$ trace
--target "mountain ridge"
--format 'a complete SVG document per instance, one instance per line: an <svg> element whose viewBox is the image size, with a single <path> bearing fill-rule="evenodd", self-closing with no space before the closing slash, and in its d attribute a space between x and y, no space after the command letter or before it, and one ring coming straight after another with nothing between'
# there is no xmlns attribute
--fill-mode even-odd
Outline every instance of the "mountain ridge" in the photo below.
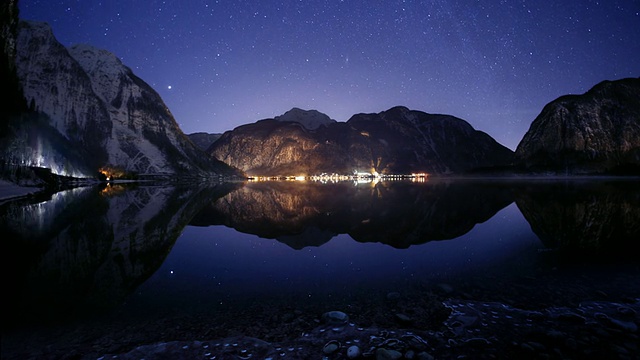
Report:
<svg viewBox="0 0 640 360"><path fill-rule="evenodd" d="M203 151L205 151L216 141L223 135L220 133L194 132L196 133L192 133L186 134L189 139L199 148Z"/></svg>
<svg viewBox="0 0 640 360"><path fill-rule="evenodd" d="M295 107L292 108L292 109L279 116L275 116L274 119L275 120L286 122L294 122L300 124L309 130L315 130L322 126L326 126L337 121L332 119L329 116L314 109L312 110L305 110Z"/></svg>
<svg viewBox="0 0 640 360"><path fill-rule="evenodd" d="M421 172L448 174L465 172L474 168L510 164L513 152L497 142L487 134L476 130L467 121L448 115L430 114L398 106L377 114L356 114L345 122L328 122L312 130L291 120L283 123L276 118L260 120L251 124L245 124L223 134L208 150L211 155L250 174L271 175L319 174L326 173L351 174L355 172L364 172L384 174L407 174ZM446 148L457 145L456 151Z"/></svg>
<svg viewBox="0 0 640 360"><path fill-rule="evenodd" d="M514 152L501 145L488 134L475 129L466 121L450 115L428 113L399 106L377 113L358 113L345 122L338 122L316 110L305 110L295 107L281 115L241 125L222 134L196 135L207 139L197 145L194 136L184 134L158 93L135 74L116 56L109 51L82 44L65 47L58 43L49 24L30 21L20 21L17 27L15 64L24 95L31 108L43 114L36 121L26 122L36 126L45 122L62 135L53 141L35 140L42 144L63 144L66 150L59 152L28 148L37 159L31 163L46 166L46 156L70 165L52 164L59 168L82 168L84 164L71 164L81 158L92 168L113 167L136 173L181 176L192 174L205 176L213 174L243 176L242 171L268 175L370 172L380 174L426 172L434 174L462 174L488 168L504 173L551 174L591 174L640 172L640 77L602 81L581 95L564 95L547 104L533 122ZM79 149L78 156L64 158L74 146ZM210 158L201 153L204 148Z"/></svg>
<svg viewBox="0 0 640 360"><path fill-rule="evenodd" d="M35 109L48 115L54 128L78 146L87 149L93 156L87 161L95 168L118 168L131 173L168 176L178 176L241 175L241 173L214 159L206 157L184 134L158 93L135 74L110 52L87 45L76 45L66 48L58 42L48 24L21 20L18 27L17 55L17 72L22 84L27 101L34 104Z"/></svg>

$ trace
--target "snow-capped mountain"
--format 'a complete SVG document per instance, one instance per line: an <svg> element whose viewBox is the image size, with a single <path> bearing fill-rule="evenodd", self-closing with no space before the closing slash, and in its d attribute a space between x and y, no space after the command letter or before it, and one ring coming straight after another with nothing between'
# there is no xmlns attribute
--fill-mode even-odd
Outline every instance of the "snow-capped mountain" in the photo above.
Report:
<svg viewBox="0 0 640 360"><path fill-rule="evenodd" d="M181 131L171 113L157 92L139 78L112 53L86 45L76 45L66 49L56 40L49 25L45 23L21 21L19 26L16 61L18 74L28 103L49 116L51 124L64 136L91 154L90 165L96 168L112 167L139 174L167 175L216 173L223 175L236 174L236 171L221 163L204 155Z"/></svg>

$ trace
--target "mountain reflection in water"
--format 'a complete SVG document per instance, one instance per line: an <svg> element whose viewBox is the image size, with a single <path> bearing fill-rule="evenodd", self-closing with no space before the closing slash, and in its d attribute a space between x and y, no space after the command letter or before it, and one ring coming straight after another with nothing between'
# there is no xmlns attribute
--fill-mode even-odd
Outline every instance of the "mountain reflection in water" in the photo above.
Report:
<svg viewBox="0 0 640 360"><path fill-rule="evenodd" d="M624 259L631 260L638 259L640 254L635 246L640 238L640 186L638 182L618 181L568 181L564 182L532 183L521 186L516 197L517 206L531 225L532 229L547 248L556 249L566 257L593 257L614 256L618 260Z"/></svg>
<svg viewBox="0 0 640 360"><path fill-rule="evenodd" d="M413 291L418 304L440 289L448 296L517 305L522 308L569 303L574 306L581 297L605 293L610 299L639 297L637 287L625 280L637 273L638 258L635 244L640 237L640 187L637 182L616 180L581 181L432 180L425 183L398 181L373 184L293 182L231 183L192 187L125 185L80 188L53 194L50 198L13 201L0 206L4 299L3 314L3 358L20 358L8 349L34 345L12 337L13 331L45 323L55 328L71 321L106 314L114 322L149 313L156 318L174 318L187 330L184 314L220 324L207 329L207 336L225 336L238 332L265 331L272 328L273 311L286 307L287 311L322 313L335 307L350 310L355 321L386 324L371 301L380 293L399 292L408 299ZM586 280L584 272L564 279L578 289L569 294L569 286L554 283L561 275L555 270L574 262L586 263L590 272L600 271L590 265L603 262L632 264L632 273L601 276L612 281L596 284L597 275ZM149 337L139 342L166 340L170 333L146 329ZM423 315L437 323L415 322L412 326L436 326L442 309ZM455 294L446 284L457 282ZM271 337L290 336L284 331ZM253 318L243 318L245 312Z"/></svg>
<svg viewBox="0 0 640 360"><path fill-rule="evenodd" d="M178 188L171 186L142 186L110 185L106 187L84 187L55 193L48 199L41 199L34 203L28 200L9 203L0 208L0 228L3 234L2 249L3 278L9 292L6 322L26 320L12 317L26 316L36 321L63 318L71 313L117 305L140 284L157 270L169 253L182 229L207 201L220 196L232 189L231 185L203 188Z"/></svg>
<svg viewBox="0 0 640 360"><path fill-rule="evenodd" d="M314 183L270 182L251 183L209 204L192 220L191 225L201 226L222 225L265 238L277 239L295 249L322 245L338 234L347 234L358 242L376 242L390 245L396 248L404 248L434 240L453 239L466 233L478 223L486 221L501 209L513 202L514 196L511 189L500 184L488 182L450 181L434 181L418 185L409 182L386 182L354 185L350 182L327 184Z"/></svg>

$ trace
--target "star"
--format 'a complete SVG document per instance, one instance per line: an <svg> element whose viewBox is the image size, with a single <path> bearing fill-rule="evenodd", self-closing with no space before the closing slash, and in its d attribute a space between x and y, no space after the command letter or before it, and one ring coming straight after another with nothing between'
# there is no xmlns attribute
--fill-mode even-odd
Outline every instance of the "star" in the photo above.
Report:
<svg viewBox="0 0 640 360"><path fill-rule="evenodd" d="M221 133L247 123L282 114L294 107L318 110L339 121L345 121L357 113L377 113L398 105L421 111L453 115L468 121L474 128L484 131L509 148L514 149L544 105L563 95L584 93L600 81L639 76L640 26L637 0L598 1L594 0L535 3L525 0L492 3L461 0L409 2L383 2L309 0L302 2L248 2L237 0L209 2L203 6L200 1L117 2L117 6L95 0L75 1L72 13L68 0L20 0L20 18L49 22L57 39L66 46L83 43L107 50L122 58L138 77L150 84L163 84L163 99L185 133L200 132Z"/></svg>

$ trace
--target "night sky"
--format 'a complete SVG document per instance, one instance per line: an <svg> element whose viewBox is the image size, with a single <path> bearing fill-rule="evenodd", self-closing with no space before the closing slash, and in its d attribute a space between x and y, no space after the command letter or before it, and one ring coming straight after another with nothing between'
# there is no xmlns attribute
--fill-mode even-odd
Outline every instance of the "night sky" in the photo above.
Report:
<svg viewBox="0 0 640 360"><path fill-rule="evenodd" d="M246 123L279 115L294 107L318 110L339 121L346 121L352 114L380 112L397 105L432 113L450 114L467 120L477 129L487 132L502 144L514 149L544 105L562 95L583 93L600 81L640 76L640 0L566 1L511 0L491 1L460 0L440 1L319 1L207 1L175 0L157 1L20 0L20 18L49 22L57 38L63 44L87 43L113 52L140 77L154 87L161 95L185 133L201 131L220 133Z"/></svg>

